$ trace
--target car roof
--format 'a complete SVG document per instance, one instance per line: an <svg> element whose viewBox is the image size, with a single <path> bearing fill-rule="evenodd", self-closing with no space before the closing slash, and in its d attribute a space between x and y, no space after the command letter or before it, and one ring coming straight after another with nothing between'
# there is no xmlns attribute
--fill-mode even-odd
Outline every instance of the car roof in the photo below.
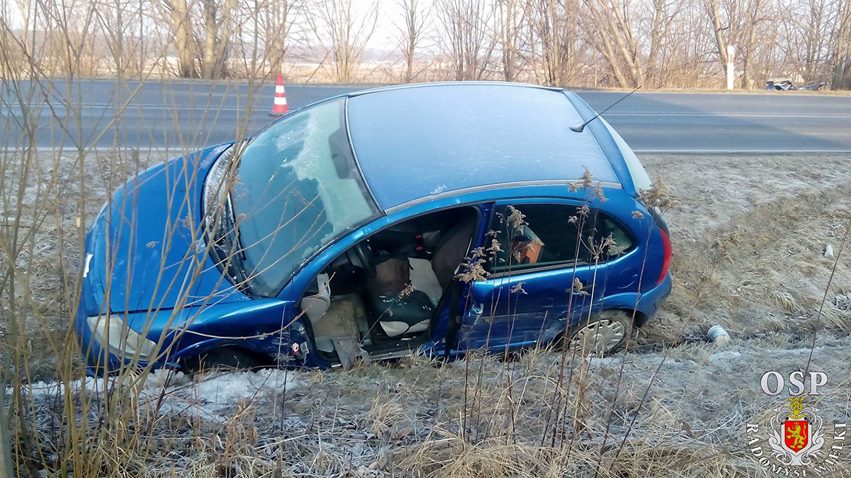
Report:
<svg viewBox="0 0 851 478"><path fill-rule="evenodd" d="M585 128L581 133L570 130L593 116L593 111L577 96L559 89L503 82L456 82L383 88L349 94L347 109L348 127L357 162L372 193L381 208L385 210L434 196L461 192L465 190L525 184L563 182L581 179L587 167L595 180L621 186L619 164L610 162L611 145L596 138L605 128Z"/></svg>

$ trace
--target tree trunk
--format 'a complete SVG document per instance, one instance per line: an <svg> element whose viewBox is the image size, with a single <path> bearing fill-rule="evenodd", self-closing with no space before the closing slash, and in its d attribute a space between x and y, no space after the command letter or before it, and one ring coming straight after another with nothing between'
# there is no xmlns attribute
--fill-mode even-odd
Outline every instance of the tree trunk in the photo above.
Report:
<svg viewBox="0 0 851 478"><path fill-rule="evenodd" d="M11 442L9 430L7 424L9 423L8 412L5 406L0 403L0 473L4 476L10 477L14 476L14 469L11 457Z"/></svg>
<svg viewBox="0 0 851 478"><path fill-rule="evenodd" d="M235 0L203 0L204 28L204 36L201 59L202 67L202 77L206 79L215 79L226 76L226 64L230 39L231 20L235 6Z"/></svg>
<svg viewBox="0 0 851 478"><path fill-rule="evenodd" d="M851 0L844 0L842 9L839 13L837 22L839 22L833 54L833 75L831 85L832 89L851 89Z"/></svg>
<svg viewBox="0 0 851 478"><path fill-rule="evenodd" d="M178 75L183 78L198 78L198 73L195 65L196 57L196 52L192 29L192 25L190 13L186 0L173 0L169 6L171 23L178 62Z"/></svg>
<svg viewBox="0 0 851 478"><path fill-rule="evenodd" d="M706 0L706 9L709 16L717 49L722 70L726 71L728 61L727 54L727 43L722 33L724 27L722 26L719 7L718 0Z"/></svg>

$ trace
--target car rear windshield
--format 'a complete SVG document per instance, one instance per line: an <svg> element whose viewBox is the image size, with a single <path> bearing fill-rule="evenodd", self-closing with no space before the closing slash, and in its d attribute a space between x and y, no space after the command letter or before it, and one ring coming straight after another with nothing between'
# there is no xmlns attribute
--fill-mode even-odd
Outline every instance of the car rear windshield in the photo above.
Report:
<svg viewBox="0 0 851 478"><path fill-rule="evenodd" d="M370 197L353 157L345 125L345 99L323 103L294 114L274 124L254 138L240 155L232 199L241 245L244 251L243 268L254 292L265 297L276 295L302 263L323 247L379 213Z"/></svg>

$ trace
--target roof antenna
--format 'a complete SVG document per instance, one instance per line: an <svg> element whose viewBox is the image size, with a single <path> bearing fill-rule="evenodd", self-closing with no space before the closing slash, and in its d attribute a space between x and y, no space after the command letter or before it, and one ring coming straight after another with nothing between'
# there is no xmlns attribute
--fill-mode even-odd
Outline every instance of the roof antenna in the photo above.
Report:
<svg viewBox="0 0 851 478"><path fill-rule="evenodd" d="M573 126L569 128L573 131L579 133L583 132L586 126L601 116L613 107L627 98L641 88L641 84L639 86L616 101L602 111L596 114L595 116L578 126Z"/></svg>

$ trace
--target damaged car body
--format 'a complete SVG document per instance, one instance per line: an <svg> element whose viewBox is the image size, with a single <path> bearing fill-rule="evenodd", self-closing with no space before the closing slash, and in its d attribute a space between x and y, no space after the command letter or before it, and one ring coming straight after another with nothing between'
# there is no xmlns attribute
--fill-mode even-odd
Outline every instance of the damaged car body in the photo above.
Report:
<svg viewBox="0 0 851 478"><path fill-rule="evenodd" d="M595 113L577 94L559 89L504 83L450 83L383 88L334 97L288 114L248 141L220 145L154 166L125 183L98 214L88 234L76 328L90 372L114 371L128 364L181 368L198 359L217 364L324 368L416 354L452 358L473 350L497 352L564 343L604 355L618 348L634 328L651 319L669 293L671 248L666 225L657 212L641 203L640 192L652 187L648 176L627 143L600 117L578 131L570 129L594 118Z"/></svg>

